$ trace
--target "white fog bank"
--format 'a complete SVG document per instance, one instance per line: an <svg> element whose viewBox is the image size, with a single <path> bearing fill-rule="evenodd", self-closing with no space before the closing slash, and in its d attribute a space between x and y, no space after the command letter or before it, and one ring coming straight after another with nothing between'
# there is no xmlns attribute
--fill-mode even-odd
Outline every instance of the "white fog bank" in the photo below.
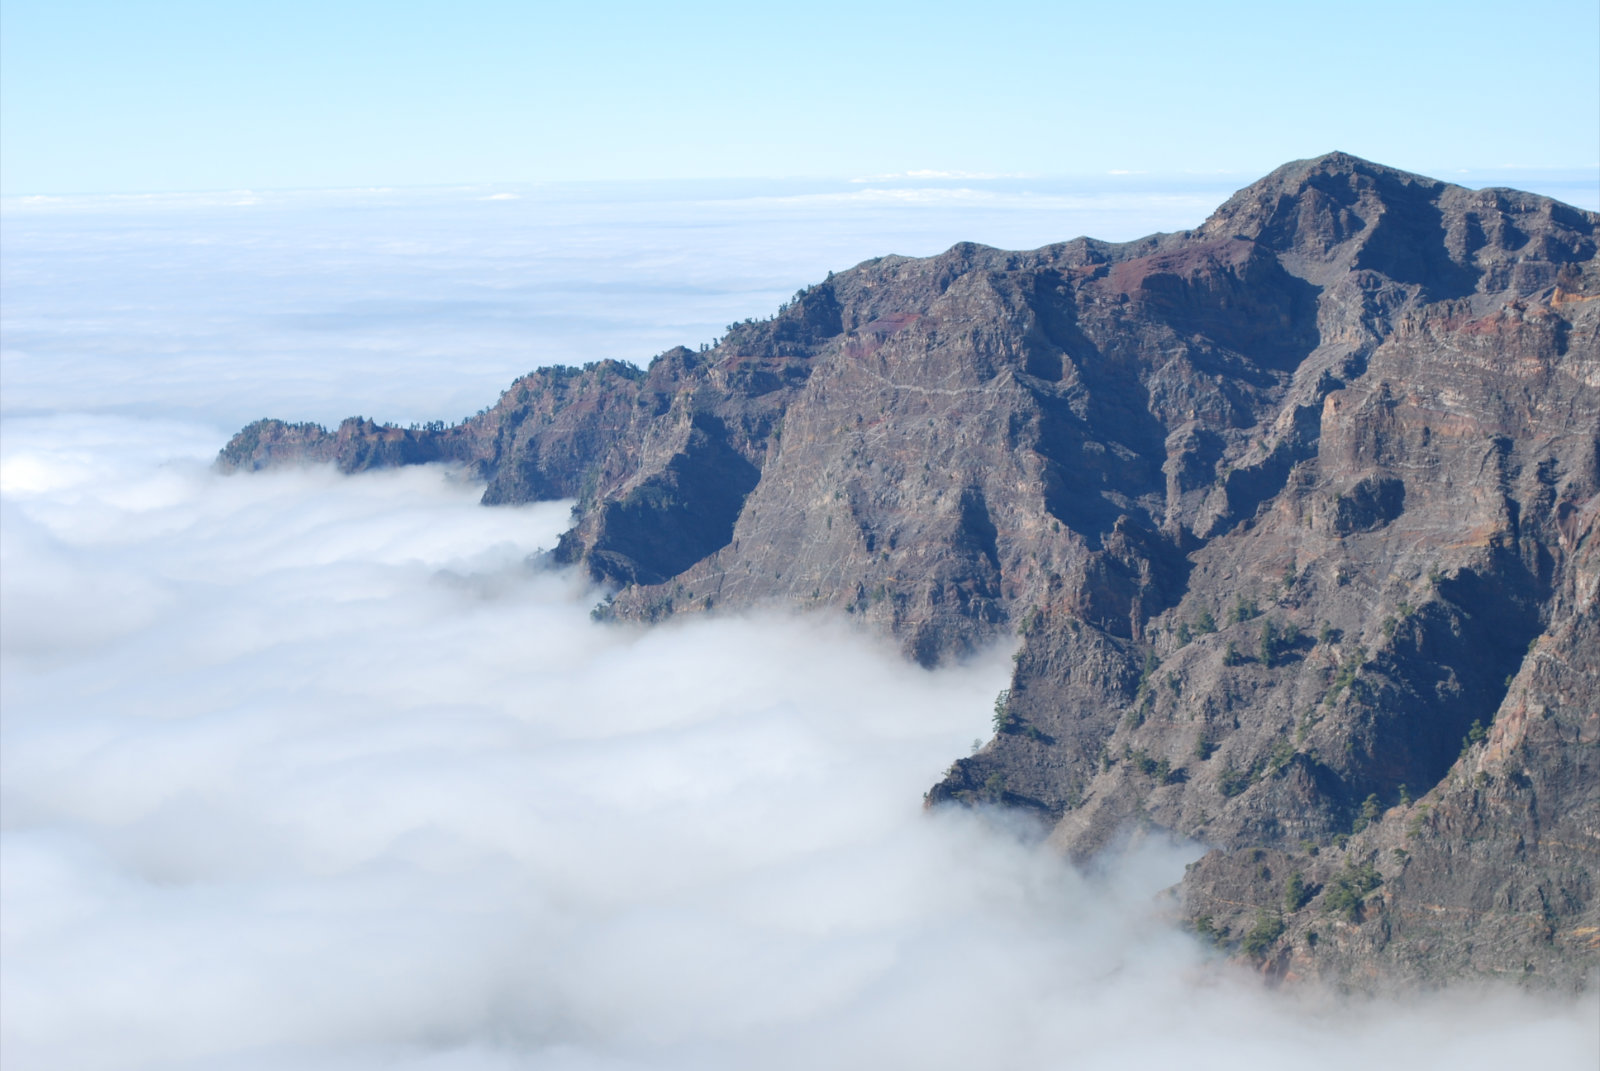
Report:
<svg viewBox="0 0 1600 1071"><path fill-rule="evenodd" d="M477 488L435 468L341 478L324 469L217 478L208 464L237 425L253 418L458 420L537 364L648 356L716 336L728 321L766 315L797 288L872 255L935 253L962 239L1024 249L1086 233L1111 239L1194 225L1246 177L1088 187L918 176L836 184L479 189L4 201L0 250L0 1066L9 1071L128 1069L527 1069L1104 1068L1597 1067L1600 1009L1502 994L1373 1007L1270 993L1215 963L1162 919L1156 898L1195 849L1151 847L1104 879L1079 876L1003 815L922 812L921 795L987 728L1009 652L930 675L836 618L710 618L643 631L590 623L594 591L526 564L567 522L565 506L480 509Z"/></svg>
<svg viewBox="0 0 1600 1071"><path fill-rule="evenodd" d="M839 620L781 615L696 619L648 630L591 624L592 591L526 563L565 526L565 504L483 510L474 487L435 467L341 478L323 469L223 478L210 473L207 429L131 418L52 417L8 422L0 449L0 786L0 1063L7 1069L363 1069L1268 1068L1596 1066L1600 1025L1594 1007L1497 995L1368 1007L1268 993L1217 964L1160 919L1156 893L1181 873L1184 849L1151 847L1101 879L1080 876L1001 815L922 811L921 794L986 728L1009 652L929 674Z"/></svg>

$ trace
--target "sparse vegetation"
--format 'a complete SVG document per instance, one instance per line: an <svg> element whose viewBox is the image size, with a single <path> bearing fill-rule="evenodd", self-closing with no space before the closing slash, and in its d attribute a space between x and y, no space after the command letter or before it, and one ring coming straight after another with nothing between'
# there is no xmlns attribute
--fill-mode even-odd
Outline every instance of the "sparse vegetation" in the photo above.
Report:
<svg viewBox="0 0 1600 1071"><path fill-rule="evenodd" d="M1014 732L1018 728L1019 720L1010 708L1011 694L1011 689L1002 689L997 695L993 708L993 724L994 730L997 735Z"/></svg>
<svg viewBox="0 0 1600 1071"><path fill-rule="evenodd" d="M1261 960L1286 930L1282 917L1262 909L1257 912L1254 924L1241 941L1240 950L1253 959Z"/></svg>
<svg viewBox="0 0 1600 1071"><path fill-rule="evenodd" d="M1283 894L1284 909L1291 913L1298 911L1308 903L1312 895L1301 871L1296 870L1289 875L1285 882Z"/></svg>
<svg viewBox="0 0 1600 1071"><path fill-rule="evenodd" d="M1164 785L1172 780L1173 772L1169 760L1152 758L1145 750L1141 748L1125 750L1124 758L1143 774L1153 779L1159 784Z"/></svg>
<svg viewBox="0 0 1600 1071"><path fill-rule="evenodd" d="M1230 622L1236 624L1245 622L1259 616L1260 612L1254 600L1248 599L1242 594L1237 597L1230 615Z"/></svg>
<svg viewBox="0 0 1600 1071"><path fill-rule="evenodd" d="M1230 765L1223 769L1218 778L1218 788L1224 797L1232 798L1241 794L1250 786L1253 780L1249 771L1242 771Z"/></svg>
<svg viewBox="0 0 1600 1071"><path fill-rule="evenodd" d="M1286 733L1276 740L1269 754L1267 762L1267 771L1272 774L1276 774L1283 770L1293 760L1296 750L1294 743Z"/></svg>
<svg viewBox="0 0 1600 1071"><path fill-rule="evenodd" d="M1342 692L1353 685L1357 678L1361 665L1365 662L1366 653L1365 648L1358 644L1347 655L1339 666L1324 698L1324 704L1332 706Z"/></svg>
<svg viewBox="0 0 1600 1071"><path fill-rule="evenodd" d="M1370 862L1358 864L1352 860L1331 880L1322 900L1323 910L1328 913L1341 915L1349 921L1357 921L1364 898L1382 884L1382 877Z"/></svg>
<svg viewBox="0 0 1600 1071"><path fill-rule="evenodd" d="M1269 618L1263 623L1259 644L1259 657L1262 664L1270 668L1277 665L1283 653L1289 646L1287 633L1280 632L1279 628L1275 621Z"/></svg>
<svg viewBox="0 0 1600 1071"><path fill-rule="evenodd" d="M1160 664L1160 659L1153 650L1146 652L1138 684L1138 691L1141 696L1147 691L1150 680Z"/></svg>
<svg viewBox="0 0 1600 1071"><path fill-rule="evenodd" d="M1381 803L1377 795L1374 793L1369 795L1363 803L1352 825L1352 833L1361 833L1380 817L1382 810Z"/></svg>

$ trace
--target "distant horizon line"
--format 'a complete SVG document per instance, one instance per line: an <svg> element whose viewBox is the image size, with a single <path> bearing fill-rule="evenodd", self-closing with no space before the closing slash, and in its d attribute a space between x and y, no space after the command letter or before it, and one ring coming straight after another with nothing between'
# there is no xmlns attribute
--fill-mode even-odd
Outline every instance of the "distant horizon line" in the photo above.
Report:
<svg viewBox="0 0 1600 1071"><path fill-rule="evenodd" d="M731 185L836 184L860 188L876 184L902 188L924 186L950 189L961 183L993 184L1026 182L1122 185L1136 186L1151 182L1194 182L1242 180L1247 184L1274 169L1106 169L1052 172L993 172L930 168L864 175L837 174L707 175L688 177L624 177L491 179L424 182L280 185L268 183L196 187L7 191L0 187L0 204L15 205L95 198L134 200L167 197L284 195L289 194L386 194L458 191L651 187L664 188L703 185ZM1600 165L1539 165L1505 164L1451 169L1398 169L1448 182L1461 183L1476 178L1528 176L1565 184L1592 183L1600 196Z"/></svg>

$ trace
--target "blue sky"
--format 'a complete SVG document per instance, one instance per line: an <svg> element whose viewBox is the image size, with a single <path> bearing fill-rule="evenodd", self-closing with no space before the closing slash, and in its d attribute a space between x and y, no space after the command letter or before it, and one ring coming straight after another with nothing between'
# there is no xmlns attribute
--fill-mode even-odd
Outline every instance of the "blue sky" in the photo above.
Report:
<svg viewBox="0 0 1600 1071"><path fill-rule="evenodd" d="M997 10L968 3L610 4L341 2L216 3L71 0L12 0L0 7L0 179L7 194L434 184L455 182L869 175L925 170L1060 176L1115 171L1261 173L1282 162L1335 148L1439 176L1463 170L1594 169L1600 159L1600 7L1591 0L1556 0L1528 10L1495 3L1148 3L1137 8L1021 1Z"/></svg>

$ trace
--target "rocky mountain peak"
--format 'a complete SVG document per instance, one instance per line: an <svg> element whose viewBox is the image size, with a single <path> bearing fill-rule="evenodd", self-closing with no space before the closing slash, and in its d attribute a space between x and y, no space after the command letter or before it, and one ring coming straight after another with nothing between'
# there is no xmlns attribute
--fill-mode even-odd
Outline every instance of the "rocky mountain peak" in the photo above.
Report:
<svg viewBox="0 0 1600 1071"><path fill-rule="evenodd" d="M649 620L774 603L850 615L930 666L1011 634L1020 643L1014 679L996 706L996 736L931 789L931 803L991 802L1036 811L1064 851L1087 856L1132 828L1162 828L1213 846L1180 890L1195 931L1279 977L1322 975L1357 985L1508 971L1532 985L1580 986L1600 959L1595 859L1600 856L1600 612L1594 599L1600 508L1600 216L1515 190L1469 190L1336 153L1286 165L1231 197L1199 229L1118 244L1081 239L1017 253L964 243L936 257L873 259L802 290L772 317L732 325L714 347L665 352L643 370L615 362L531 372L466 424L403 429L351 420L334 431L267 420L243 429L218 460L232 470L307 459L358 469L441 459L470 466L487 481L486 503L574 496L579 514L556 554L613 590L598 615Z"/></svg>
<svg viewBox="0 0 1600 1071"><path fill-rule="evenodd" d="M1199 236L1239 238L1264 244L1280 256L1287 270L1324 286L1356 273L1371 272L1362 282L1385 281L1418 288L1430 301L1512 291L1527 295L1556 283L1564 268L1578 269L1594 260L1593 225L1581 212L1545 198L1505 189L1470 190L1337 152L1287 164L1232 196L1197 230Z"/></svg>

